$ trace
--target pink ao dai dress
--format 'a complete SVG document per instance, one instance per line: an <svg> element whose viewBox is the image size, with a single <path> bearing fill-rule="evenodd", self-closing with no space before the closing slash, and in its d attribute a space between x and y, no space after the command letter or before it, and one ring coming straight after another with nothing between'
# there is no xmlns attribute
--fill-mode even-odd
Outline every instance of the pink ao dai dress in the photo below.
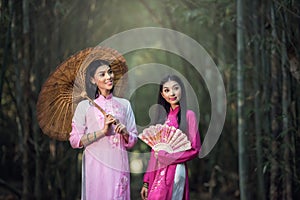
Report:
<svg viewBox="0 0 300 200"><path fill-rule="evenodd" d="M186 151L182 152L172 153L168 153L162 150L158 152L157 157L152 149L151 154L148 164L147 171L144 175L143 181L149 184L148 191L148 200L189 200L189 190L188 173L187 162L197 157L199 153L201 145L200 142L200 137L198 129L198 122L195 114L192 110L187 110L186 114L187 132L188 139L190 140L192 148ZM171 109L168 115L167 121L165 123L176 128L180 128L177 119L177 115L179 111L179 106L173 110Z"/></svg>
<svg viewBox="0 0 300 200"><path fill-rule="evenodd" d="M127 149L133 147L137 140L137 132L134 115L130 104L128 100L122 98L114 97L112 94L107 97L100 96L94 101L108 113L112 115L125 125L129 133L129 139L127 144L120 134L115 134L112 128L109 136L106 136L86 146L84 150L82 161L82 200L130 200L130 172ZM97 108L91 105L89 101L85 100L78 104L72 122L72 130L70 134L70 143L73 148L82 148L79 146L81 137L88 133L92 133L102 129L104 125L104 116Z"/></svg>

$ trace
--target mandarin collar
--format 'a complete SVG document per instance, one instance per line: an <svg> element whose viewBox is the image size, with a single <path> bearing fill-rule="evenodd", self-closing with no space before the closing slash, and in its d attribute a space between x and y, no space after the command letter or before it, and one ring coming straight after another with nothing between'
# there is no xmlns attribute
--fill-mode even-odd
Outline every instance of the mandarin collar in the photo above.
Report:
<svg viewBox="0 0 300 200"><path fill-rule="evenodd" d="M172 114L177 115L178 111L179 113L180 107L181 106L178 106L174 109L173 110L170 106L170 114Z"/></svg>
<svg viewBox="0 0 300 200"><path fill-rule="evenodd" d="M107 97L104 97L104 96L100 94L98 98L96 99L103 100L107 100L111 99L113 95L112 94L111 92Z"/></svg>

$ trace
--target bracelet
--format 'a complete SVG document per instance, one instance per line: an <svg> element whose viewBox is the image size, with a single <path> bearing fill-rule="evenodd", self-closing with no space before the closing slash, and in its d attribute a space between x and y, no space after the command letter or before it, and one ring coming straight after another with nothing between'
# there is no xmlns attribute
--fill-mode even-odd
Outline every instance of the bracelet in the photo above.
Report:
<svg viewBox="0 0 300 200"><path fill-rule="evenodd" d="M148 183L144 182L143 184L143 188L144 187L148 189Z"/></svg>
<svg viewBox="0 0 300 200"><path fill-rule="evenodd" d="M88 132L87 137L88 142L92 142L89 140L89 136L90 132L89 134Z"/></svg>
<svg viewBox="0 0 300 200"><path fill-rule="evenodd" d="M96 131L94 131L94 140L96 140Z"/></svg>

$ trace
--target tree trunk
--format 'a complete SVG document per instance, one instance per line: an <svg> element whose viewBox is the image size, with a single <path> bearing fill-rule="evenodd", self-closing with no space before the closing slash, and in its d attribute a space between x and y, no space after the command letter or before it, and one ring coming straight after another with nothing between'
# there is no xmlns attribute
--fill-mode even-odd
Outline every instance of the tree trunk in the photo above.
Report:
<svg viewBox="0 0 300 200"><path fill-rule="evenodd" d="M0 41L0 43L4 43L3 48L1 44L0 48L4 50L3 55L3 60L1 60L2 64L0 75L0 100L2 100L3 87L4 81L6 79L4 79L8 63L9 53L9 46L11 42L11 31L12 25L11 27L12 22L13 14L12 2L8 2L7 5L2 5L3 7L1 11L0 12L5 12L3 13L5 14L1 15L0 22L1 29L5 30L6 29L5 37L4 41ZM8 15L8 22L6 26L4 24L4 19L5 15ZM0 115L2 115L2 105L0 102L0 111L1 109ZM0 32L1 34L2 32L2 31ZM3 25L2 23L3 21Z"/></svg>
<svg viewBox="0 0 300 200"><path fill-rule="evenodd" d="M39 4L37 8L38 12L33 12L35 13L31 16L32 24L32 28L31 37L34 42L32 48L32 54L33 52L32 61L32 66L30 71L32 79L30 79L30 90L34 98L30 98L30 108L32 112L33 117L36 119L36 105L38 94L42 84L41 81L44 81L45 79L42 72L48 67L48 63L44 62L45 59L41 59L41 51L51 51L50 49L51 45L47 42L50 37L49 32L51 32L51 35L54 35L53 31L48 31L53 29L48 25L52 22L47 19L53 19L49 14L54 6L52 5L53 1L48 2L44 1ZM37 120L33 120L32 123L32 132L33 146L35 154L35 166L34 191L35 199L39 200L43 199L43 187L45 188L42 181L41 177L44 172L42 167L44 162L42 153L48 141L44 140L41 140L41 134ZM45 66L42 71L40 68L41 65ZM51 59L50 54L45 55L49 55L49 59ZM49 48L44 48L46 46Z"/></svg>
<svg viewBox="0 0 300 200"><path fill-rule="evenodd" d="M244 36L243 7L243 0L237 0L237 96L238 118L238 146L239 172L239 176L240 198L242 200L248 199L248 193L247 195L248 187L248 175L247 150L245 128L245 119L243 107L244 107L244 50L244 39L243 34Z"/></svg>
<svg viewBox="0 0 300 200"><path fill-rule="evenodd" d="M284 146L283 148L284 150L283 157L285 165L284 166L284 178L283 199L290 200L292 200L292 173L290 159L291 161L291 156L290 151L292 146L291 142L289 126L289 120L290 116L288 112L288 108L290 104L291 100L290 99L289 88L291 88L289 74L288 76L287 69L287 58L286 37L285 30L283 30L282 33L282 44L281 55L282 55L281 59L282 81L282 108L283 124L282 128L284 133L284 143L283 141ZM284 20L285 24L288 21Z"/></svg>
<svg viewBox="0 0 300 200"><path fill-rule="evenodd" d="M270 174L271 172L270 179L270 199L275 200L280 199L280 194L279 192L281 188L278 186L280 185L279 178L279 171L280 171L278 159L279 144L280 132L281 132L280 127L281 122L280 121L280 107L281 107L279 94L280 92L280 85L279 87L280 79L280 75L279 71L280 67L278 59L278 54L277 49L278 39L276 29L276 25L274 5L271 2L271 25L272 33L271 56L271 82L272 86L271 91L271 129L272 133L271 142L271 169Z"/></svg>
<svg viewBox="0 0 300 200"><path fill-rule="evenodd" d="M265 39L266 37L267 39L268 35L265 27L266 19L265 13L269 10L266 8L265 4L261 4L261 8L260 11L261 15L260 26L260 35L263 41L261 45L261 55L262 75L262 79L264 83L262 87L263 87L262 101L263 113L262 113L264 121L263 122L263 129L264 133L268 133L268 135L271 131L270 108L270 90L271 86L270 81L270 60L267 51L266 52L267 47Z"/></svg>
<svg viewBox="0 0 300 200"><path fill-rule="evenodd" d="M283 83L283 87L288 89L282 92L288 97L287 107L288 111L283 108L284 113L287 113L286 117L288 117L284 123L283 128L285 128L284 143L284 149L285 173L285 177L284 182L285 188L284 199L292 199L297 196L299 196L297 190L297 182L299 179L299 158L295 155L299 155L299 147L300 131L299 127L300 123L300 116L299 118L300 110L300 101L299 97L300 85L300 53L299 49L300 43L300 24L299 17L294 15L294 13L287 12L283 12L282 16L284 17L284 23L287 28L285 29L286 39L284 43L286 48L288 63L285 67L289 67L289 70L285 69L285 74L282 75L287 78L287 83ZM300 1L293 1L288 4L290 10L297 10L299 16ZM285 117L285 114L282 115Z"/></svg>
<svg viewBox="0 0 300 200"><path fill-rule="evenodd" d="M253 15L253 26L255 39L254 40L254 74L253 83L255 95L254 100L255 120L255 124L256 146L256 150L257 172L257 199L264 200L265 200L264 176L263 173L263 157L262 142L261 113L260 109L261 107L260 97L261 97L260 85L259 84L261 81L260 75L261 73L261 69L259 52L260 44L259 40L261 40L261 39L257 37L259 36L258 19L259 12L254 12L259 9L258 8L258 2L259 1L255 0L253 2L253 9L252 7Z"/></svg>
<svg viewBox="0 0 300 200"><path fill-rule="evenodd" d="M288 105L290 105L288 88L288 83L289 79L285 67L282 68L283 74L283 86L282 90L283 94L282 98L283 114L283 130L285 134L284 135L284 152L283 156L285 165L284 166L284 180L285 184L284 193L284 199L288 200L292 200L292 173L290 159L291 161L291 156L290 152L293 144L291 142L289 127L289 122Z"/></svg>
<svg viewBox="0 0 300 200"><path fill-rule="evenodd" d="M23 90L24 94L23 99L19 107L22 111L22 117L21 119L23 123L23 145L24 149L23 154L23 158L22 162L23 164L22 168L23 172L23 186L22 199L26 200L30 199L31 189L30 191L31 185L30 179L29 164L29 145L28 147L30 128L30 123L29 114L30 114L27 103L23 104L29 100L28 96L29 94L28 85L29 70L30 56L30 42L29 31L30 25L29 21L30 19L29 4L28 0L23 0L22 4L23 14L23 61L22 63L23 67L22 72L23 70L23 76L20 80L21 85L23 81Z"/></svg>

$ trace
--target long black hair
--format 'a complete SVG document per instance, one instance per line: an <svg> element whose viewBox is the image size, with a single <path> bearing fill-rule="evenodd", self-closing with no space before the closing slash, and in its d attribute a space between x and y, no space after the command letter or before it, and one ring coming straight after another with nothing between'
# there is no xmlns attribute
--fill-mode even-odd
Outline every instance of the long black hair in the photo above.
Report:
<svg viewBox="0 0 300 200"><path fill-rule="evenodd" d="M93 60L88 66L86 71L85 80L86 90L88 97L92 99L95 99L100 96L100 92L96 84L94 84L91 82L91 78L94 77L95 73L98 68L99 67L105 65L111 67L109 62L105 60ZM110 91L113 92L113 89Z"/></svg>
<svg viewBox="0 0 300 200"><path fill-rule="evenodd" d="M170 81L174 81L178 83L180 85L181 89L181 98L179 101L180 109L177 115L177 116L179 127L182 131L186 132L186 113L187 109L186 92L183 83L179 77L175 75L169 75L162 79L162 80L159 87L158 102L156 102L164 108L165 109L158 109L156 118L157 123L161 123L163 124L165 122L170 111L171 105L163 98L161 94L163 90L163 86L166 82Z"/></svg>

